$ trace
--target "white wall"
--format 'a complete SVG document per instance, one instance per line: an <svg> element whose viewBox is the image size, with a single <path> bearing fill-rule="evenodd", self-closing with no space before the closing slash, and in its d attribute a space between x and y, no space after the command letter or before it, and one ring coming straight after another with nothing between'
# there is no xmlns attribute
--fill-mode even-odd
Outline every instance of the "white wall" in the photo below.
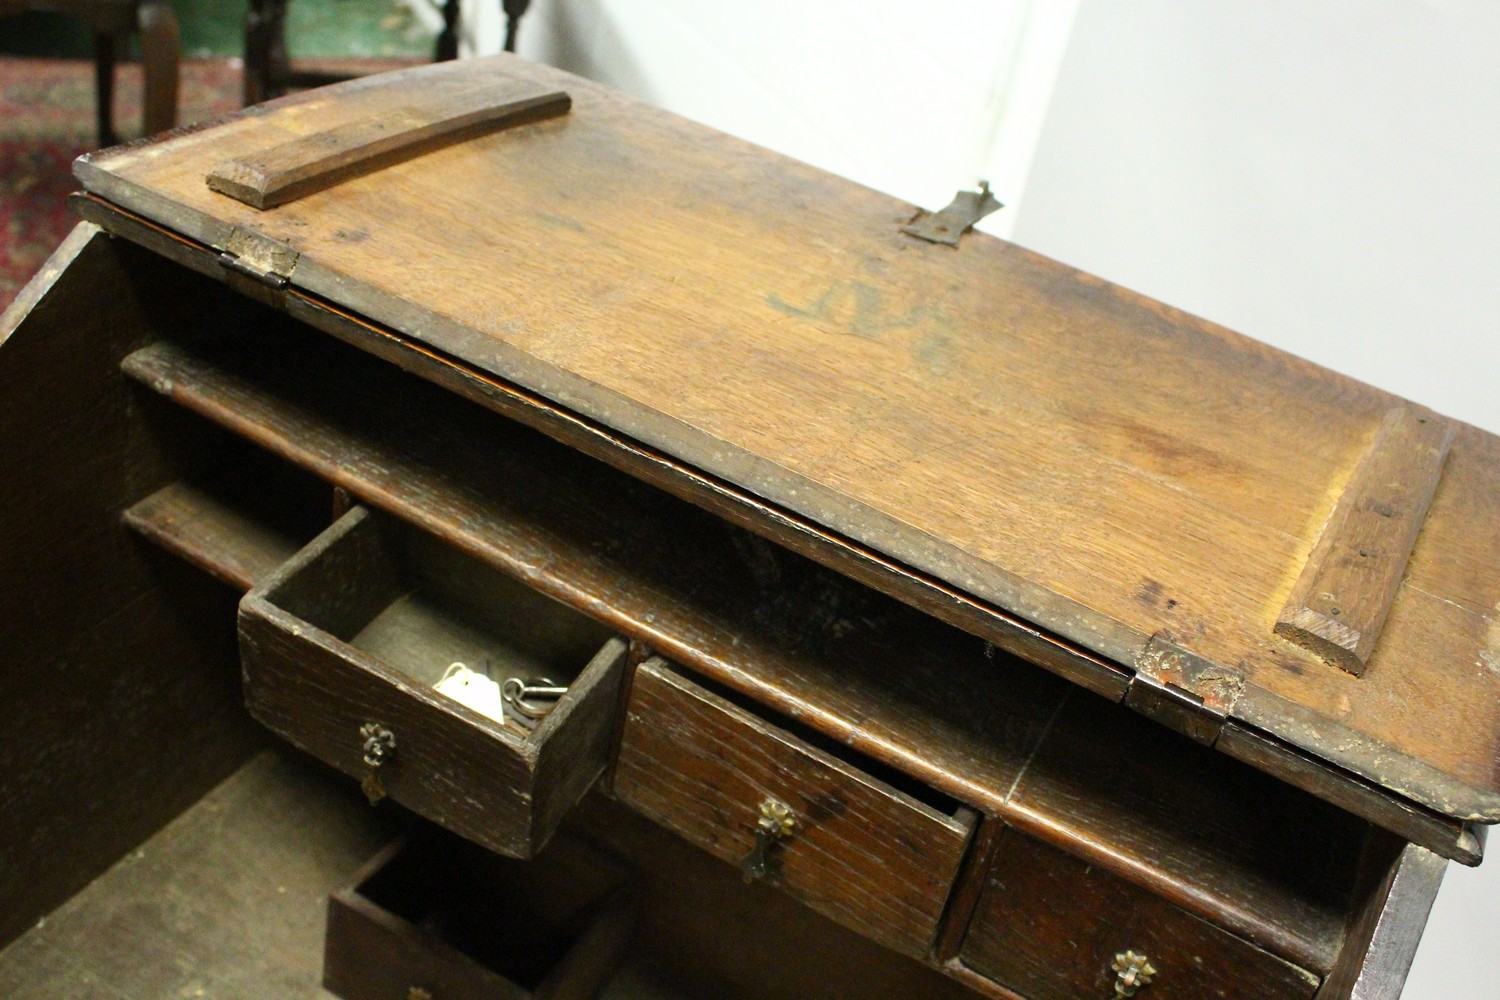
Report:
<svg viewBox="0 0 1500 1000"><path fill-rule="evenodd" d="M1014 233L1019 243L1500 433L1500 2L1487 0L1082 0ZM1407 986L1404 1000L1495 1000L1500 997L1500 857L1477 870L1451 866Z"/></svg>
<svg viewBox="0 0 1500 1000"><path fill-rule="evenodd" d="M941 208L960 190L988 178L997 197L1011 207L990 219L985 228L1005 235L1013 218L1077 0L780 0L748 4L726 0L536 0L520 26L519 54L593 78L663 107L926 207ZM498 0L465 0L466 50L495 52L502 38Z"/></svg>

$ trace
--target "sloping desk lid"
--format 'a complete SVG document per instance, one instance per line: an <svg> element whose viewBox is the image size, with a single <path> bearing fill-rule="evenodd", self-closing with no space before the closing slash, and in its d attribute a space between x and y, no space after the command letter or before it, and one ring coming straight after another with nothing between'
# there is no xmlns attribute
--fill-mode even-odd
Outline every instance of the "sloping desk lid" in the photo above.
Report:
<svg viewBox="0 0 1500 1000"><path fill-rule="evenodd" d="M914 207L551 69L505 58L435 66L291 97L204 129L84 157L77 175L93 194L217 250L263 235L283 248L291 283L582 414L935 580L1119 664L1210 717L1231 720L1451 818L1500 821L1500 439L986 235L971 232L956 249L902 234ZM519 78L567 90L571 113L462 142L262 212L208 188L204 176L220 164L311 133L359 124L454 73ZM1275 632L1324 634L1322 656Z"/></svg>

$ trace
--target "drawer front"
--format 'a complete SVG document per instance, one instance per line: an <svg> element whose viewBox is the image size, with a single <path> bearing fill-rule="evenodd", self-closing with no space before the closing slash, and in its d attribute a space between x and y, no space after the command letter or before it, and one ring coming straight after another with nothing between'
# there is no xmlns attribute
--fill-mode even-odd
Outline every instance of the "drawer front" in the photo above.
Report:
<svg viewBox="0 0 1500 1000"><path fill-rule="evenodd" d="M399 538L408 546L442 544L356 508L317 538L242 600L239 612L239 638L247 708L256 719L297 746L353 777L376 784L367 786L452 831L507 856L525 858L540 850L567 812L596 780L608 761L627 649L623 640L609 639L569 682L568 691L528 736L440 693L403 667L403 663L446 664L470 643L462 658L478 664L483 650L502 650L504 636L482 633L464 622L413 609L424 606L406 596L406 584L394 580ZM350 636L374 609L383 611L384 632L375 647ZM519 604L527 595L484 589L494 605L518 618L536 612ZM377 731L389 744L374 768L368 762L366 740Z"/></svg>
<svg viewBox="0 0 1500 1000"><path fill-rule="evenodd" d="M1011 829L1003 834L959 957L964 966L1031 1000L1112 1000L1120 976L1112 967L1118 954L1132 951L1145 957L1156 972L1150 984L1137 994L1145 1000L1285 1000L1313 997L1318 978L1090 864Z"/></svg>
<svg viewBox="0 0 1500 1000"><path fill-rule="evenodd" d="M614 782L614 794L628 805L728 862L739 863L756 848L760 803L771 798L790 807L796 824L791 836L774 844L767 853L767 879L821 913L892 948L916 956L928 955L972 826L909 797L696 685L657 659L639 667L630 696Z"/></svg>

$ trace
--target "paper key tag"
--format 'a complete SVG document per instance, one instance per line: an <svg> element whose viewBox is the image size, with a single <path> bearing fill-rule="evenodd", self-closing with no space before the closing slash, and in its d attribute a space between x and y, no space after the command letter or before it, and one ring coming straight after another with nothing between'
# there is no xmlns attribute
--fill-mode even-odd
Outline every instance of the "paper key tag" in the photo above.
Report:
<svg viewBox="0 0 1500 1000"><path fill-rule="evenodd" d="M507 719L499 685L485 675L472 670L460 662L453 662L447 669L440 680L434 686L435 690L504 725Z"/></svg>

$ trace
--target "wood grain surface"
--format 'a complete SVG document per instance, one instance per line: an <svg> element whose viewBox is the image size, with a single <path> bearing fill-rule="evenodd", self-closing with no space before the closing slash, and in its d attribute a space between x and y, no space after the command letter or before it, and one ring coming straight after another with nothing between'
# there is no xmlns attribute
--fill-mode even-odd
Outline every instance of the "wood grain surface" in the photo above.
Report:
<svg viewBox="0 0 1500 1000"><path fill-rule="evenodd" d="M737 864L755 848L760 803L768 797L791 807L797 823L793 835L771 848L769 880L825 915L907 955L928 955L972 828L913 799L697 686L657 659L636 669L613 781L615 797L724 860Z"/></svg>
<svg viewBox="0 0 1500 1000"><path fill-rule="evenodd" d="M1408 561L1435 494L1455 431L1451 423L1434 414L1397 406L1387 414L1369 448L1341 496L1276 622L1276 632L1356 676L1363 675L1406 571Z"/></svg>
<svg viewBox="0 0 1500 1000"><path fill-rule="evenodd" d="M271 208L345 181L492 131L565 113L571 105L567 93L492 70L472 74L435 76L414 92L386 93L388 107L370 109L369 117L279 143L260 152L218 164L205 177L208 188L259 209Z"/></svg>
<svg viewBox="0 0 1500 1000"><path fill-rule="evenodd" d="M287 314L471 401L528 425L569 446L667 491L775 543L766 553L786 548L984 639L994 647L1034 663L1114 701L1135 690L1126 671L914 570L834 535L783 509L772 507L726 482L712 478L529 393L293 289L281 299ZM1203 714L1198 728L1219 732L1216 748L1452 859L1471 865L1478 862L1480 845L1469 824L1442 815L1393 790L1338 768L1325 760L1236 721L1226 725ZM73 202L85 215L194 270L223 274L213 254L142 219L88 195L78 195ZM892 676L907 678L899 697L919 700L935 690L909 671L894 671ZM973 708L976 722L987 711L992 717L1012 700L975 699L974 689L958 700ZM871 686L867 677L861 685L843 683L820 691L819 704L838 691ZM936 768L928 780L951 789L953 773ZM761 698L786 701L785 687L761 690ZM842 738L867 743L865 727L854 727ZM901 766L920 768L931 756L917 755ZM792 697L791 712L805 711L805 700ZM828 717L827 725L841 726L837 715ZM692 516L683 509L674 519ZM877 756L889 752L875 744Z"/></svg>
<svg viewBox="0 0 1500 1000"><path fill-rule="evenodd" d="M370 810L356 789L322 767L290 751L259 754L0 954L0 977L7 1000L128 1000L207 997L223 1000L313 997L320 981L324 920L329 894L341 886L398 828L389 812Z"/></svg>
<svg viewBox="0 0 1500 1000"><path fill-rule="evenodd" d="M200 177L216 163L290 137L295 128L331 129L367 115L382 86L406 87L423 76L351 85L285 100L213 129L81 160L77 173L90 190L216 248L239 226L284 242L300 253L294 283L522 386L1127 666L1160 633L1246 678L1232 715L1453 817L1499 819L1500 681L1500 530L1500 441L1459 425L1441 485L1364 677L1353 678L1273 636L1274 622L1375 427L1400 400L980 233L956 251L900 234L914 208L557 72L506 59L504 72L565 88L575 100L571 115L470 141L261 214L206 191ZM476 72L471 64L422 72Z"/></svg>
<svg viewBox="0 0 1500 1000"><path fill-rule="evenodd" d="M1073 1000L1112 997L1116 974L1110 969L1115 955L1130 950L1146 955L1158 973L1141 995L1162 1000L1308 1000L1317 988L1320 978L1289 964L1069 856L1019 834L1009 831L999 845L988 882L960 957L962 964L1031 1000Z"/></svg>
<svg viewBox="0 0 1500 1000"><path fill-rule="evenodd" d="M1398 1000L1447 866L1442 859L1412 844L1375 855L1376 891L1369 894L1352 919L1338 965L1323 983L1316 1000Z"/></svg>
<svg viewBox="0 0 1500 1000"><path fill-rule="evenodd" d="M192 274L86 224L78 226L0 321L0 515L0 697L7 722L0 730L0 944L16 937L245 761L266 739L241 708L232 625L234 594L143 542L120 525L120 512L180 475L178 462L194 454L194 436L175 434L182 413L142 391L118 372L118 359L166 331L199 326L211 311L211 299L191 295ZM134 291L146 285L162 289L162 299L148 303Z"/></svg>
<svg viewBox="0 0 1500 1000"><path fill-rule="evenodd" d="M811 720L841 741L983 809L1003 808L1006 795L1068 687L970 637L784 551L514 424L263 311L255 313L271 337L237 343L224 337L215 345L156 344L124 361L125 372L187 407L340 486L367 504L389 511L665 655L751 694L782 713Z"/></svg>
<svg viewBox="0 0 1500 1000"><path fill-rule="evenodd" d="M1321 974L1333 965L1339 949L1361 854L1371 836L1383 836L1361 820L1222 756L1101 700L1074 696L1062 707L1012 794L1008 824L1067 847L1087 862L1147 886L1178 906L1206 915L1256 944Z"/></svg>
<svg viewBox="0 0 1500 1000"><path fill-rule="evenodd" d="M1327 845L1359 839L1353 820L1116 706L1072 691L1061 680L557 444L347 348L264 313L264 338L193 347L161 343L126 360L126 371L192 409L399 516L709 678L977 809L1019 824L1176 901L1178 905L1316 965L1329 962L1339 914L1338 866L1298 865L1233 834L1238 822L1281 844L1286 830ZM1092 778L1084 754L1056 741L1044 759L1036 748L1058 721L1105 760L1104 774L1127 771L1145 802L1121 796ZM1204 824L1183 823L1178 810L1202 799ZM1040 762L1054 776L1031 786L1019 779ZM1453 831L1419 828L1437 840Z"/></svg>
<svg viewBox="0 0 1500 1000"><path fill-rule="evenodd" d="M264 511L185 481L175 481L128 508L121 518L127 526L243 593L297 552L312 537L293 530L286 530L265 516Z"/></svg>
<svg viewBox="0 0 1500 1000"><path fill-rule="evenodd" d="M373 618L410 588L405 570L366 510L356 508L248 595L240 605L240 639L247 705L254 717L295 744L352 776L363 778L370 770L364 759L361 726L373 722L395 734L395 755L378 770L382 787L394 800L491 849L513 857L529 857L542 847L568 810L602 772L610 748L626 646L614 639L562 679L571 682L569 692L530 735L525 735L440 694L430 687L456 652L438 632L477 632L466 658L478 665L480 655L503 657L506 643L478 622L455 617L407 612L392 630L421 630L413 643L387 639L375 645L361 640ZM413 663L392 652L418 650L425 659ZM579 631L591 637L597 630L584 619ZM524 619L525 608L507 608L505 612ZM496 597L481 592L471 596L477 603Z"/></svg>

